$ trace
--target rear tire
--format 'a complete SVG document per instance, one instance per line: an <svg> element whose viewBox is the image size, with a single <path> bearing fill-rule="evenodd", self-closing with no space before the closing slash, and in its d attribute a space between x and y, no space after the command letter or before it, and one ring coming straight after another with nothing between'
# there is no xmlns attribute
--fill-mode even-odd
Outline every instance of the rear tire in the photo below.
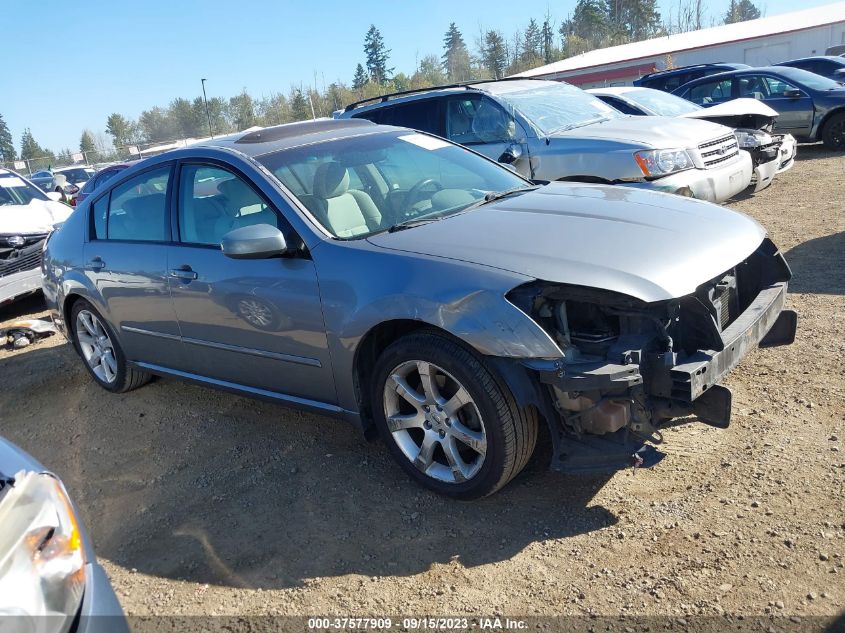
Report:
<svg viewBox="0 0 845 633"><path fill-rule="evenodd" d="M376 426L395 460L417 482L438 493L464 500L477 499L494 493L516 476L529 461L537 441L538 423L535 411L519 408L512 394L480 357L461 345L435 332L423 331L403 337L386 348L377 360L372 383L371 403Z"/></svg>
<svg viewBox="0 0 845 633"><path fill-rule="evenodd" d="M831 149L840 150L845 149L845 113L840 113L834 115L825 122L822 132L822 140L825 146Z"/></svg>
<svg viewBox="0 0 845 633"><path fill-rule="evenodd" d="M101 387L114 393L122 393L138 388L151 380L151 375L129 365L116 336L106 321L87 300L80 299L75 302L71 311L70 325L73 343L89 373Z"/></svg>

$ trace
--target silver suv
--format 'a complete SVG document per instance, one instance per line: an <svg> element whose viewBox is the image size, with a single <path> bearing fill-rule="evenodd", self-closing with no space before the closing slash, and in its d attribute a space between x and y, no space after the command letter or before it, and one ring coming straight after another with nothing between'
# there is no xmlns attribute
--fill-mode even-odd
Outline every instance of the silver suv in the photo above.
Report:
<svg viewBox="0 0 845 633"><path fill-rule="evenodd" d="M639 118L626 116L587 92L563 82L525 79L468 83L394 94L352 104L335 114L335 118L363 118L382 124L410 127L435 134L461 144L513 168L522 175L534 180L567 180L619 184L680 194L720 203L744 190L751 183L753 167L749 153L739 149L732 129L708 122L664 117Z"/></svg>

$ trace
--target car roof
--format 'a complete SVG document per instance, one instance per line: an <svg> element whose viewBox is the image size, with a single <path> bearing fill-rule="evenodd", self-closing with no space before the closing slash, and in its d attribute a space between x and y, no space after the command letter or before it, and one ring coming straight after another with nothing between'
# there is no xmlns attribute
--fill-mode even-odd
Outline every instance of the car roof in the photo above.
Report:
<svg viewBox="0 0 845 633"><path fill-rule="evenodd" d="M623 95L629 93L641 91L653 91L653 89L642 86L612 86L608 87L592 88L585 91L592 94L617 95Z"/></svg>
<svg viewBox="0 0 845 633"><path fill-rule="evenodd" d="M833 55L821 55L817 56L811 56L780 62L776 66L786 65L797 62L814 61L833 61L845 65L845 58Z"/></svg>
<svg viewBox="0 0 845 633"><path fill-rule="evenodd" d="M94 168L90 166L86 165L70 165L72 166L67 166L59 168L54 169L52 173L60 173L64 171L72 170L73 169L77 169L94 170Z"/></svg>
<svg viewBox="0 0 845 633"><path fill-rule="evenodd" d="M352 111L361 112L381 108L386 102L398 103L460 93L473 92L483 92L488 94L499 95L530 88L535 88L543 84L560 84L566 82L527 77L508 77L498 80L480 80L456 83L391 93L354 102L346 106L342 112L347 113Z"/></svg>
<svg viewBox="0 0 845 633"><path fill-rule="evenodd" d="M692 80L678 87L678 88L671 93L679 92L682 88L725 78L750 74L765 73L787 75L791 67L777 66L762 66L760 67L752 67L721 72Z"/></svg>
<svg viewBox="0 0 845 633"><path fill-rule="evenodd" d="M707 63L690 65L657 71L644 75L639 79L654 78L697 69L719 67L727 67L736 70L750 68L747 64L727 62L716 62L712 63Z"/></svg>
<svg viewBox="0 0 845 633"><path fill-rule="evenodd" d="M251 131L232 134L193 145L192 148L204 147L232 149L249 156L254 157L281 150L316 143L380 131L386 131L390 129L399 129L386 126L380 126L365 119L333 119L324 118L314 120L283 124Z"/></svg>

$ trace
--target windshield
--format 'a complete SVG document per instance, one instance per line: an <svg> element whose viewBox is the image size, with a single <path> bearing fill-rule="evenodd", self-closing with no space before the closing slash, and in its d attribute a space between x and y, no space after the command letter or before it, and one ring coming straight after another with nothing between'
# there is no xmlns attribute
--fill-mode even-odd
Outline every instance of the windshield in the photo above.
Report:
<svg viewBox="0 0 845 633"><path fill-rule="evenodd" d="M328 232L341 239L356 239L391 229L400 224L411 226L416 220L444 218L485 200L485 195L495 192L530 187L531 183L507 169L456 145L435 137L408 131L371 134L341 139L271 153L257 157L302 203Z"/></svg>
<svg viewBox="0 0 845 633"><path fill-rule="evenodd" d="M703 108L687 100L659 90L644 89L640 90L633 90L625 93L625 97L634 102L641 105L657 115L673 117L698 111Z"/></svg>
<svg viewBox="0 0 845 633"><path fill-rule="evenodd" d="M88 181L95 173L94 169L78 168L63 170L55 172L58 174L64 175L70 184L77 184Z"/></svg>
<svg viewBox="0 0 845 633"><path fill-rule="evenodd" d="M544 134L548 135L553 133L625 116L596 97L578 88L562 82L543 83L534 88L497 93L498 97L511 105Z"/></svg>
<svg viewBox="0 0 845 633"><path fill-rule="evenodd" d="M45 201L49 199L36 187L28 183L17 175L11 174L0 174L0 206L21 205L27 205L33 200L38 200Z"/></svg>
<svg viewBox="0 0 845 633"><path fill-rule="evenodd" d="M785 77L798 83L808 88L816 90L823 90L842 89L842 85L835 81L808 71L796 68L785 68L779 69L779 73Z"/></svg>

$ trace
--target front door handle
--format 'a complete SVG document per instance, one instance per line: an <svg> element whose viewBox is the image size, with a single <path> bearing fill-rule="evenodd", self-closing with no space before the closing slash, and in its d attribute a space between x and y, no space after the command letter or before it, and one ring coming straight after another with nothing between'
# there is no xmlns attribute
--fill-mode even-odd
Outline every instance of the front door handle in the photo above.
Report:
<svg viewBox="0 0 845 633"><path fill-rule="evenodd" d="M91 270L96 272L101 270L106 267L106 263L99 257L95 257L87 263L87 267Z"/></svg>
<svg viewBox="0 0 845 633"><path fill-rule="evenodd" d="M198 279L198 274L192 270L190 266L185 265L178 268L170 269L170 275L171 277L179 279L183 281L189 281Z"/></svg>

